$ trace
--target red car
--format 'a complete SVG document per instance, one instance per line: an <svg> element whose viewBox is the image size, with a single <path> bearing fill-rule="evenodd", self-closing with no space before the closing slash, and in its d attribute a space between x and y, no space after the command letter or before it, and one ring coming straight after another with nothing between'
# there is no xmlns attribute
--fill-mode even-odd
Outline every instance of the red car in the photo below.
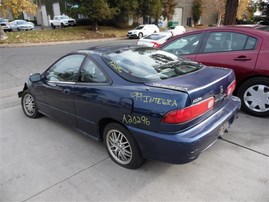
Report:
<svg viewBox="0 0 269 202"><path fill-rule="evenodd" d="M236 74L237 86L235 93L242 100L242 109L249 114L256 116L264 117L269 116L269 32L251 28L232 26L225 27L219 27L199 30L186 33L172 38L160 46L160 49L200 62L206 65L232 68Z"/></svg>

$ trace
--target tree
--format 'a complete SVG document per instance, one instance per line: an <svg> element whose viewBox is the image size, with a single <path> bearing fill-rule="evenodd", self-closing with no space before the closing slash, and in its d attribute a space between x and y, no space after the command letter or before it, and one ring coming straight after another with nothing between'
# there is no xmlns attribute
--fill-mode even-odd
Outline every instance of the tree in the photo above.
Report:
<svg viewBox="0 0 269 202"><path fill-rule="evenodd" d="M3 17L7 17L9 12L11 12L11 13L14 18L18 18L22 13L22 12L26 12L34 15L36 14L36 10L37 6L30 0L2 0L0 7L0 12L2 13Z"/></svg>
<svg viewBox="0 0 269 202"><path fill-rule="evenodd" d="M193 20L195 25L197 24L201 17L202 13L202 0L194 0L193 3L192 9L193 13Z"/></svg>
<svg viewBox="0 0 269 202"><path fill-rule="evenodd" d="M249 20L253 18L254 10L255 9L254 2L251 0L240 0L239 3L237 14L237 19L242 20Z"/></svg>
<svg viewBox="0 0 269 202"><path fill-rule="evenodd" d="M212 13L212 12L216 14L217 16L217 26L220 26L222 20L222 16L223 18L225 12L225 8L226 0L203 0L203 5L204 5L203 7L204 11L202 12L208 13Z"/></svg>
<svg viewBox="0 0 269 202"><path fill-rule="evenodd" d="M174 14L175 10L177 4L175 0L163 0L163 12L162 14L164 18L164 20L167 19L169 21L171 21Z"/></svg>
<svg viewBox="0 0 269 202"><path fill-rule="evenodd" d="M111 19L117 13L117 9L115 8L110 8L108 2L105 0L81 0L80 6L80 10L79 11L83 14L88 16L91 21L92 19L93 23L93 29L94 31L98 31L98 21L100 20L107 19Z"/></svg>
<svg viewBox="0 0 269 202"><path fill-rule="evenodd" d="M143 17L143 24L149 23L150 17L152 17L155 19L155 23L157 23L159 18L162 14L162 4L163 0L138 0L138 5L137 9L135 13L137 17Z"/></svg>
<svg viewBox="0 0 269 202"><path fill-rule="evenodd" d="M268 19L269 17L269 4L268 0L267 2L262 0L258 0L255 4L256 8L262 12L262 15L265 15Z"/></svg>
<svg viewBox="0 0 269 202"><path fill-rule="evenodd" d="M152 16L155 20L155 22L154 22L157 26L158 24L158 20L161 16L163 11L163 0L151 0L150 3L150 8L151 8L149 13L151 17Z"/></svg>
<svg viewBox="0 0 269 202"><path fill-rule="evenodd" d="M225 25L232 25L236 24L236 17L238 8L239 0L227 0L225 10L224 26Z"/></svg>
<svg viewBox="0 0 269 202"><path fill-rule="evenodd" d="M114 16L114 20L115 24L121 26L128 21L129 17L130 16L134 15L138 7L138 0L109 0L109 5L117 10L117 12Z"/></svg>

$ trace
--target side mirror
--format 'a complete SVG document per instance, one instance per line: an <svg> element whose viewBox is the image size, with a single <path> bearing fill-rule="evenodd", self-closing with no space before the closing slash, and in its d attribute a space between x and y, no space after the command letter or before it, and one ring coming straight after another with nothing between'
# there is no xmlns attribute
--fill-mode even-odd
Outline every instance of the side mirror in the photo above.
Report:
<svg viewBox="0 0 269 202"><path fill-rule="evenodd" d="M41 74L39 73L34 73L36 74L31 74L29 79L30 79L31 82L37 82L41 81Z"/></svg>

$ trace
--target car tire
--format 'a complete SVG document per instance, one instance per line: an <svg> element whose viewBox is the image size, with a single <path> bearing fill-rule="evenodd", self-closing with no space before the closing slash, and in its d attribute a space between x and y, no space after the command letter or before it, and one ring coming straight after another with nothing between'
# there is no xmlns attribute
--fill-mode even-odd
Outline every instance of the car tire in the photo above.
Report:
<svg viewBox="0 0 269 202"><path fill-rule="evenodd" d="M52 23L51 25L51 28L54 29L55 29L55 27Z"/></svg>
<svg viewBox="0 0 269 202"><path fill-rule="evenodd" d="M264 77L257 77L259 78L254 78L250 79L245 82L239 87L237 95L241 99L242 103L242 110L251 115L253 115L259 117L265 117L269 116L269 79Z"/></svg>
<svg viewBox="0 0 269 202"><path fill-rule="evenodd" d="M62 22L61 24L61 28L65 28L64 24Z"/></svg>
<svg viewBox="0 0 269 202"><path fill-rule="evenodd" d="M138 35L138 37L140 40L143 36L143 33L140 32Z"/></svg>
<svg viewBox="0 0 269 202"><path fill-rule="evenodd" d="M38 111L36 105L36 101L34 97L30 92L28 89L24 91L22 95L21 102L22 108L25 115L30 118L37 118L41 116L41 115Z"/></svg>
<svg viewBox="0 0 269 202"><path fill-rule="evenodd" d="M135 140L131 135L129 131L121 125L117 123L110 123L105 127L104 132L104 142L109 155L112 160L119 165L126 168L131 169L136 169L140 167L142 165L144 161L141 155L140 149L139 148Z"/></svg>

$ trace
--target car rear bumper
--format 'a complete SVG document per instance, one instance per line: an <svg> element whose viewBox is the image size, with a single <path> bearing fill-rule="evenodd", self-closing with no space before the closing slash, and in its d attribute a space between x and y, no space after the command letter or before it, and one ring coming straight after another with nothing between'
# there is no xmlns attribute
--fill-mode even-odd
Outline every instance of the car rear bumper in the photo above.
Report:
<svg viewBox="0 0 269 202"><path fill-rule="evenodd" d="M129 127L130 132L132 133L140 148L142 153L142 156L147 159L151 159L173 163L186 163L191 161L197 158L201 152L205 150L211 146L217 140L224 125L231 125L236 118L241 105L240 99L236 97L230 97L228 102L217 112L205 120L191 128L185 131L174 134L164 134L139 129L137 128Z"/></svg>

